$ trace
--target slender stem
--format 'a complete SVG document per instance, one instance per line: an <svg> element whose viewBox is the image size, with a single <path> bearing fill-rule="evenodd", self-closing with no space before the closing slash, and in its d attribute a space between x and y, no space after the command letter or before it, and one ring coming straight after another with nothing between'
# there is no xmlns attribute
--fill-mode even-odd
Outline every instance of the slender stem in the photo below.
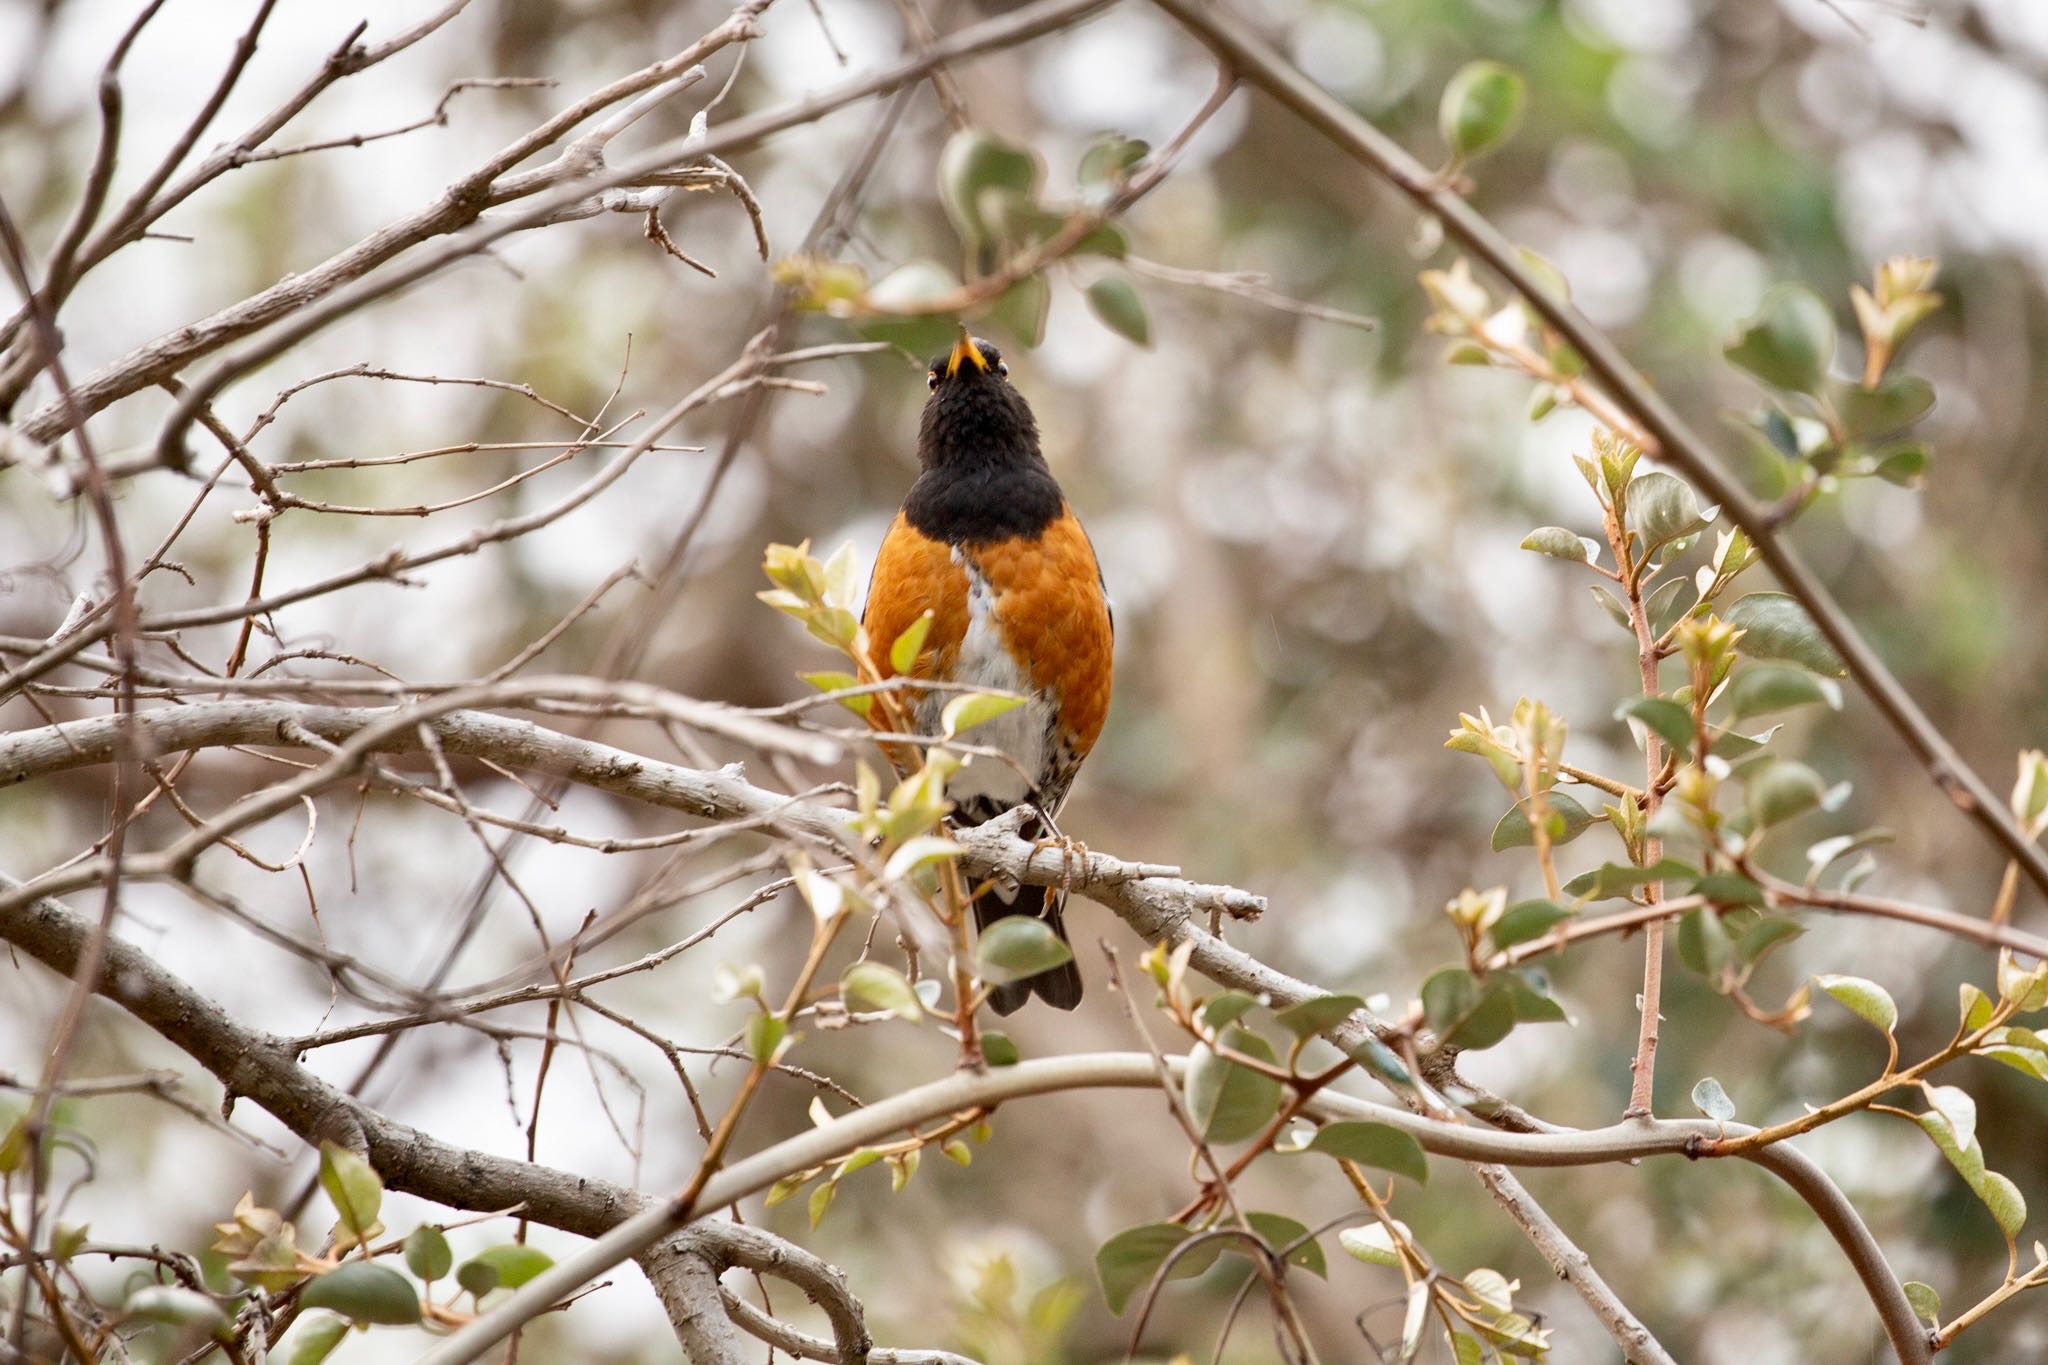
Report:
<svg viewBox="0 0 2048 1365"><path fill-rule="evenodd" d="M756 1057L738 1092L717 1126L695 1173L675 1202L681 1208L694 1208L707 1183L716 1172L735 1134L746 1107L773 1066L773 1055L766 1058ZM808 954L779 1014L786 1026L803 1005L826 953L848 915L842 910L816 927Z"/></svg>
<svg viewBox="0 0 2048 1365"><path fill-rule="evenodd" d="M1972 1306L1934 1334L1934 1346L1936 1350L1948 1349L1961 1333L2018 1293L2044 1283L2044 1267L2038 1266L2024 1276L2008 1276L1998 1289Z"/></svg>
<svg viewBox="0 0 2048 1365"><path fill-rule="evenodd" d="M1644 931L1644 964L1637 1046L1631 1063L1632 1083L1625 1117L1649 1117L1653 1112L1655 1060L1659 1036L1665 917L1649 919ZM1649 553L1639 561L1632 559L1628 532L1619 509L1610 503L1604 510L1604 528L1616 559L1630 625L1636 638L1639 682L1642 696L1653 697L1659 693L1659 656L1642 591ZM1655 731L1643 726L1646 777L1641 810L1646 823L1662 803L1660 778L1664 765L1661 742ZM1646 835L1642 842L1639 866L1653 866L1661 856L1661 840ZM1648 902L1655 904L1663 899L1662 883L1650 883L1645 889Z"/></svg>

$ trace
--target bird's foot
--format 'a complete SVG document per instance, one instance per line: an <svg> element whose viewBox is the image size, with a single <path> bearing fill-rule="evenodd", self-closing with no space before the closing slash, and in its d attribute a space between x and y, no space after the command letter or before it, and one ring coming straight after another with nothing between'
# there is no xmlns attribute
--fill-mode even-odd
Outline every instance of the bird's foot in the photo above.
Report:
<svg viewBox="0 0 2048 1365"><path fill-rule="evenodd" d="M1085 843L1055 832L1040 837L1032 843L1032 858L1047 849L1058 849L1062 860L1062 873L1059 885L1062 892L1071 892L1076 886L1075 869L1077 863L1084 875L1079 884L1086 885L1085 872L1090 851Z"/></svg>

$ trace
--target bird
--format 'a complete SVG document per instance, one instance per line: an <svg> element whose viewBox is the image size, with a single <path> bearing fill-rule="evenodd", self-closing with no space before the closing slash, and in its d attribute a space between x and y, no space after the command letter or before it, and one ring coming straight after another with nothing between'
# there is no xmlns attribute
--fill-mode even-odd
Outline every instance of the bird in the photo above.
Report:
<svg viewBox="0 0 2048 1365"><path fill-rule="evenodd" d="M881 654L928 610L934 618L908 677L1022 694L1027 702L976 727L972 739L1014 759L1014 767L987 755L973 760L947 783L955 826L975 826L1027 804L1034 813L1020 828L1021 838L1044 840L1103 727L1111 696L1114 625L1104 581L1092 544L1042 454L1036 421L997 347L963 328L949 353L931 360L917 446L920 470L879 547L862 620L868 640ZM1063 890L998 881L973 898L977 933L1009 915L1037 915L1065 942ZM1062 1011L1077 1007L1084 987L1072 958L1057 967L991 989L989 1005L1006 1016L1036 995ZM919 734L939 734L944 706L956 694L937 690L912 693L911 716ZM885 656L875 666L884 678L896 675Z"/></svg>

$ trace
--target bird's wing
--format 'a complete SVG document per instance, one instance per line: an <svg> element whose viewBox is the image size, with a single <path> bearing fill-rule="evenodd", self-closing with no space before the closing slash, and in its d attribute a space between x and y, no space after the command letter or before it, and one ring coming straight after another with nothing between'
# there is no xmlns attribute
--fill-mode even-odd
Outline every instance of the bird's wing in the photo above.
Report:
<svg viewBox="0 0 2048 1365"><path fill-rule="evenodd" d="M951 546L925 537L899 512L881 544L871 578L863 622L878 669L885 678L896 674L889 657L892 645L927 609L935 615L920 655L908 674L920 678L949 677L968 627L968 579Z"/></svg>

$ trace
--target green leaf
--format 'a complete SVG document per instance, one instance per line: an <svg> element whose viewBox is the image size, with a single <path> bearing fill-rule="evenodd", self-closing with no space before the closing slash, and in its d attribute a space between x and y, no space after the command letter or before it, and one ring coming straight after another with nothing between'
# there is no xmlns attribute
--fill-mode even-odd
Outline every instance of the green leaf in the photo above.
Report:
<svg viewBox="0 0 2048 1365"><path fill-rule="evenodd" d="M1127 277L1121 274L1109 274L1095 281L1086 289L1086 298L1091 311L1111 330L1140 346L1149 346L1151 342L1149 318L1141 296Z"/></svg>
<svg viewBox="0 0 2048 1365"><path fill-rule="evenodd" d="M1042 920L1028 914L1005 916L978 933L975 951L976 974L987 984L1001 985L1023 980L1073 960L1072 949Z"/></svg>
<svg viewBox="0 0 2048 1365"><path fill-rule="evenodd" d="M1415 1138L1399 1129L1383 1123L1359 1121L1324 1123L1305 1149L1407 1177L1419 1184L1426 1183L1428 1175L1427 1159L1423 1149Z"/></svg>
<svg viewBox="0 0 2048 1365"><path fill-rule="evenodd" d="M1842 706L1842 690L1833 680L1794 668L1767 664L1755 664L1737 671L1722 697L1731 707L1731 720L1738 722L1759 715L1803 705L1819 703L1839 712Z"/></svg>
<svg viewBox="0 0 2048 1365"><path fill-rule="evenodd" d="M1898 1019L1897 1007L1888 993L1880 986L1864 978L1835 974L1818 974L1812 980L1821 990L1888 1035L1894 1030Z"/></svg>
<svg viewBox="0 0 2048 1365"><path fill-rule="evenodd" d="M59 1262L68 1262L78 1254L88 1239L90 1224L73 1224L58 1222L52 1232L50 1240L50 1254Z"/></svg>
<svg viewBox="0 0 2048 1365"><path fill-rule="evenodd" d="M1369 1264L1397 1268L1401 1258L1395 1247L1393 1238L1382 1224L1374 1222L1360 1227L1346 1228L1338 1232L1339 1247L1359 1261ZM1411 1235L1407 1225L1394 1219L1394 1225L1405 1239Z"/></svg>
<svg viewBox="0 0 2048 1365"><path fill-rule="evenodd" d="M1547 833L1553 846L1568 844L1604 818L1587 811L1574 797L1553 790L1545 793ZM1534 830L1526 812L1526 798L1508 809L1494 828L1490 844L1495 852L1534 845Z"/></svg>
<svg viewBox="0 0 2048 1365"><path fill-rule="evenodd" d="M1766 900L1763 888L1750 878L1737 873L1722 871L1709 874L1698 879L1691 888L1694 893L1705 896L1718 906L1762 906Z"/></svg>
<svg viewBox="0 0 2048 1365"><path fill-rule="evenodd" d="M1661 698L1638 696L1624 701L1614 713L1617 720L1633 720L1639 722L1680 754L1691 754L1695 730L1690 709L1676 702Z"/></svg>
<svg viewBox="0 0 2048 1365"><path fill-rule="evenodd" d="M1006 142L983 129L967 128L954 133L942 151L938 167L940 199L960 238L972 250L993 239L997 225L990 222L987 207L1004 196L1030 201L1035 198L1042 172L1038 159L1032 152Z"/></svg>
<svg viewBox="0 0 2048 1365"><path fill-rule="evenodd" d="M1202 1021L1212 1030L1219 1031L1240 1019L1260 1002L1252 996L1238 991L1226 991L1206 1001L1200 1012Z"/></svg>
<svg viewBox="0 0 2048 1365"><path fill-rule="evenodd" d="M1719 1081L1712 1077L1705 1077L1695 1084L1691 1092L1692 1103L1703 1115L1718 1122L1726 1122L1736 1117L1736 1108Z"/></svg>
<svg viewBox="0 0 2048 1365"><path fill-rule="evenodd" d="M1547 1340L1532 1319L1520 1313L1511 1312L1501 1315L1489 1324L1474 1324L1476 1331L1500 1352L1521 1357L1537 1357L1547 1351Z"/></svg>
<svg viewBox="0 0 2048 1365"><path fill-rule="evenodd" d="M1661 637L1675 625L1697 602L1686 600L1685 593L1692 585L1682 577L1675 577L1668 580L1649 597L1644 604L1645 612L1652 635Z"/></svg>
<svg viewBox="0 0 2048 1365"><path fill-rule="evenodd" d="M1213 1143L1232 1143L1259 1133L1278 1110L1282 1089L1280 1080L1219 1057L1206 1043L1200 1043L1191 1051L1186 1082L1186 1097L1191 1116L1204 1137ZM1278 1064L1273 1048L1263 1037L1233 1024L1218 1039L1224 1047L1260 1061Z"/></svg>
<svg viewBox="0 0 2048 1365"><path fill-rule="evenodd" d="M1308 1235L1309 1229L1299 1221L1281 1214L1259 1211L1247 1211L1244 1216L1253 1231L1274 1251L1297 1242L1302 1243L1287 1255L1285 1262L1305 1269L1321 1278L1327 1278L1327 1263L1319 1243ZM1250 1249L1234 1238L1223 1243L1223 1251L1245 1256Z"/></svg>
<svg viewBox="0 0 2048 1365"><path fill-rule="evenodd" d="M1573 878L1563 888L1564 893L1579 899L1602 900L1626 895L1637 887L1666 880L1695 879L1700 875L1698 869L1680 860L1667 857L1648 867L1609 863Z"/></svg>
<svg viewBox="0 0 2048 1365"><path fill-rule="evenodd" d="M860 682L853 674L837 670L800 672L799 677L821 693L829 694L858 686ZM874 703L873 694L864 693L856 695L836 698L837 704L865 718L871 711Z"/></svg>
<svg viewBox="0 0 2048 1365"><path fill-rule="evenodd" d="M991 1067L1015 1066L1022 1058L1016 1043L1006 1034L998 1031L986 1030L979 1034L984 1059Z"/></svg>
<svg viewBox="0 0 2048 1365"><path fill-rule="evenodd" d="M1306 1038L1318 1035L1334 1027L1364 1006L1364 1001L1356 995L1338 994L1309 999L1275 1013L1275 1022L1297 1038Z"/></svg>
<svg viewBox="0 0 2048 1365"><path fill-rule="evenodd" d="M1126 1229L1105 1242L1096 1252L1095 1265L1106 1303L1113 1314L1120 1316L1133 1294L1146 1288L1169 1255L1193 1234L1189 1228L1173 1223L1153 1223ZM1205 1272L1222 1252L1222 1239L1213 1239L1176 1260L1165 1278L1171 1280L1191 1278Z"/></svg>
<svg viewBox="0 0 2048 1365"><path fill-rule="evenodd" d="M1809 865L1809 880L1816 882L1829 867L1850 853L1876 845L1892 842L1896 836L1891 830L1881 827L1873 827L1857 833L1839 836L1819 841L1809 847L1806 854Z"/></svg>
<svg viewBox="0 0 2048 1365"><path fill-rule="evenodd" d="M1574 912L1547 900L1538 899L1521 902L1507 909L1487 932L1495 948L1505 948L1541 937L1557 924L1573 917Z"/></svg>
<svg viewBox="0 0 2048 1365"><path fill-rule="evenodd" d="M1812 769L1794 760L1779 758L1749 772L1745 785L1746 808L1756 829L1767 829L1819 807L1826 793L1826 785Z"/></svg>
<svg viewBox="0 0 2048 1365"><path fill-rule="evenodd" d="M2024 1224L2026 1212L2024 1198L2009 1179L1986 1168L1980 1147L1973 1141L1966 1145L1960 1142L1947 1117L1941 1112L1932 1110L1915 1116L1916 1120L1972 1191L1986 1206L2008 1239L2013 1238Z"/></svg>
<svg viewBox="0 0 2048 1365"><path fill-rule="evenodd" d="M1478 1339L1465 1333L1455 1331L1449 1334L1453 1351L1453 1365L1484 1365L1485 1347Z"/></svg>
<svg viewBox="0 0 2048 1365"><path fill-rule="evenodd" d="M1735 947L1718 913L1708 907L1688 912L1680 918L1676 946L1681 961L1690 969L1711 979L1718 978L1730 963L1735 953Z"/></svg>
<svg viewBox="0 0 2048 1365"><path fill-rule="evenodd" d="M1836 322L1826 302L1815 291L1802 285L1786 284L1774 287L1765 296L1758 314L1744 325L1740 335L1725 348L1727 359L1773 387L1805 393L1819 393L1835 352L1837 337Z"/></svg>
<svg viewBox="0 0 2048 1365"><path fill-rule="evenodd" d="M364 1157L331 1141L322 1141L320 1148L319 1182L336 1210L341 1223L357 1243L364 1241L382 1227L377 1221L383 1190L381 1178Z"/></svg>
<svg viewBox="0 0 2048 1365"><path fill-rule="evenodd" d="M1425 980L1420 991L1427 1024L1443 1044L1470 1050L1480 1050L1497 1044L1513 1029L1516 1019L1513 1001L1502 981L1480 982L1469 970L1454 967L1440 970Z"/></svg>
<svg viewBox="0 0 2048 1365"><path fill-rule="evenodd" d="M872 1009L884 1011L913 1022L922 1018L922 1008L907 977L897 969L875 961L852 963L841 976L841 995L864 1002Z"/></svg>
<svg viewBox="0 0 2048 1365"><path fill-rule="evenodd" d="M1967 1031L1975 1031L1988 1023L1994 1011L1993 1002L1973 983L1963 982L1959 988L1959 1011L1963 1028Z"/></svg>
<svg viewBox="0 0 2048 1365"><path fill-rule="evenodd" d="M1878 477L1897 486L1912 488L1921 485L1931 457L1930 449L1922 443L1908 443L1885 452L1878 460L1872 471Z"/></svg>
<svg viewBox="0 0 2048 1365"><path fill-rule="evenodd" d="M1731 606L1724 619L1746 632L1737 642L1737 650L1753 658L1788 663L1831 677L1840 677L1845 671L1842 661L1799 602L1784 593L1758 592L1746 595Z"/></svg>
<svg viewBox="0 0 2048 1365"><path fill-rule="evenodd" d="M1008 712L1024 704L1024 698L977 692L960 695L947 703L941 714L941 732L946 738L951 738Z"/></svg>
<svg viewBox="0 0 2048 1365"><path fill-rule="evenodd" d="M890 647L890 664L893 672L904 675L912 673L923 648L934 620L934 611L926 610L902 631Z"/></svg>
<svg viewBox="0 0 2048 1365"><path fill-rule="evenodd" d="M1805 928L1799 921L1788 917L1770 916L1763 918L1742 933L1736 943L1736 956L1745 965L1753 966L1782 944L1803 935Z"/></svg>
<svg viewBox="0 0 2048 1365"><path fill-rule="evenodd" d="M399 1272L382 1265L361 1261L348 1261L310 1281L298 1300L302 1308L328 1308L359 1324L408 1325L419 1322L422 1315L419 1297L411 1282Z"/></svg>
<svg viewBox="0 0 2048 1365"><path fill-rule="evenodd" d="M486 1265L496 1272L496 1286L510 1289L519 1288L554 1265L547 1253L529 1245L517 1243L504 1243L481 1250L466 1263Z"/></svg>
<svg viewBox="0 0 2048 1365"><path fill-rule="evenodd" d="M286 1339L287 1351L283 1353L288 1365L321 1365L346 1336L351 1325L347 1319L327 1313L313 1313L301 1317Z"/></svg>
<svg viewBox="0 0 2048 1365"><path fill-rule="evenodd" d="M455 1270L455 1279L460 1289L478 1300L498 1287L498 1272L495 1266L480 1260L470 1260L462 1263ZM800 1188L800 1182L791 1188ZM778 1189L785 1182L778 1182Z"/></svg>
<svg viewBox="0 0 2048 1365"><path fill-rule="evenodd" d="M1978 1048L1974 1055L1997 1061L2037 1080L2048 1081L2048 1056L2031 1050L2004 1046L1985 1046Z"/></svg>
<svg viewBox="0 0 2048 1365"><path fill-rule="evenodd" d="M1915 1314L1928 1323L1929 1327L1939 1327L1941 1299L1937 1291L1923 1282L1908 1281L1901 1285L1906 1297Z"/></svg>
<svg viewBox="0 0 2048 1365"><path fill-rule="evenodd" d="M1921 419L1935 403L1935 391L1928 381L1918 376L1893 370L1885 375L1874 390L1867 390L1857 384L1830 385L1829 390L1847 437L1851 440L1895 431Z"/></svg>
<svg viewBox="0 0 2048 1365"><path fill-rule="evenodd" d="M827 1180L819 1184L812 1192L807 1201L807 1212L810 1228L815 1231L820 1225L830 1205L836 1196L837 1180Z"/></svg>
<svg viewBox="0 0 2048 1365"><path fill-rule="evenodd" d="M1518 1022L1533 1023L1570 1021L1561 1004L1549 995L1547 979L1537 968L1525 966L1493 975L1490 980L1508 996Z"/></svg>
<svg viewBox="0 0 2048 1365"><path fill-rule="evenodd" d="M152 1284L137 1289L125 1299L122 1312L127 1317L182 1328L200 1328L209 1334L226 1323L226 1314L214 1300L204 1293L174 1285Z"/></svg>
<svg viewBox="0 0 2048 1365"><path fill-rule="evenodd" d="M1589 552L1585 539L1562 527L1546 526L1533 530L1520 544L1520 548L1548 556L1579 563L1588 562Z"/></svg>
<svg viewBox="0 0 2048 1365"><path fill-rule="evenodd" d="M1596 584L1589 586L1589 591L1598 605L1623 631L1632 635L1634 629L1627 610L1615 596L1604 588Z"/></svg>
<svg viewBox="0 0 2048 1365"><path fill-rule="evenodd" d="M2015 1237L2024 1225L2026 1218L2026 1205L2023 1195L2011 1180L1999 1173L1987 1170L1974 1189L2007 1237Z"/></svg>
<svg viewBox="0 0 2048 1365"><path fill-rule="evenodd" d="M1074 255L1094 255L1117 260L1125 259L1129 253L1129 240L1127 234L1120 224L1113 222L1105 222L1089 232L1076 243L1073 249Z"/></svg>
<svg viewBox="0 0 2048 1365"><path fill-rule="evenodd" d="M784 1049L788 1036L788 1025L780 1016L764 1012L757 1012L748 1018L745 1031L746 1048L749 1056L762 1067L772 1065Z"/></svg>
<svg viewBox="0 0 2048 1365"><path fill-rule="evenodd" d="M910 875L918 869L960 856L963 850L948 838L935 835L920 835L908 839L891 854L884 866L884 878L891 880L899 880Z"/></svg>
<svg viewBox="0 0 2048 1365"><path fill-rule="evenodd" d="M1079 163L1077 178L1084 187L1114 187L1123 183L1151 151L1149 143L1113 132L1094 139L1084 151Z"/></svg>
<svg viewBox="0 0 2048 1365"><path fill-rule="evenodd" d="M1485 153L1510 136L1519 122L1525 98L1525 82L1519 73L1499 62L1479 60L1464 65L1447 84L1441 97L1438 115L1439 129L1454 162L1463 163Z"/></svg>
<svg viewBox="0 0 2048 1365"><path fill-rule="evenodd" d="M1653 552L1667 542L1703 529L1708 523L1691 488L1678 478L1659 470L1637 475L1629 485L1627 504L1634 527L1644 537L1646 553Z"/></svg>
<svg viewBox="0 0 2048 1365"><path fill-rule="evenodd" d="M1956 1086L1927 1085L1922 1088L1929 1105L1947 1120L1957 1145L1966 1149L1976 1141L1977 1111L1975 1100L1965 1091Z"/></svg>
<svg viewBox="0 0 2048 1365"><path fill-rule="evenodd" d="M429 1283L447 1277L453 1265L452 1251L444 1235L439 1229L429 1225L422 1225L414 1230L405 1240L404 1251L407 1266L423 1282Z"/></svg>
<svg viewBox="0 0 2048 1365"><path fill-rule="evenodd" d="M1024 277L1002 293L991 306L991 315L1026 349L1035 348L1043 341L1051 298L1051 286L1045 275L1041 273Z"/></svg>

